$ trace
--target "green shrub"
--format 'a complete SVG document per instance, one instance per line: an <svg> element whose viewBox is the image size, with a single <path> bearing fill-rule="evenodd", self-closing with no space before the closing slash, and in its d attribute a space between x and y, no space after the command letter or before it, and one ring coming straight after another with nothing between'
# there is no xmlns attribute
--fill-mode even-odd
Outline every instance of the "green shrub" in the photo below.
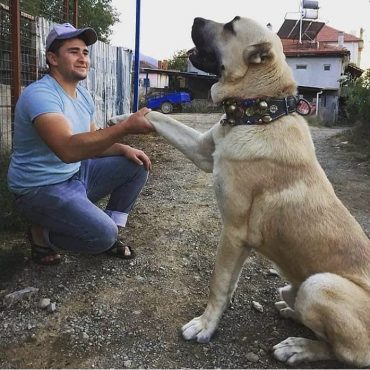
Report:
<svg viewBox="0 0 370 370"><path fill-rule="evenodd" d="M354 80L350 81L347 87L347 98L346 100L348 117L349 121L354 122L354 130L361 134L370 135L370 69L368 69L361 77Z"/></svg>

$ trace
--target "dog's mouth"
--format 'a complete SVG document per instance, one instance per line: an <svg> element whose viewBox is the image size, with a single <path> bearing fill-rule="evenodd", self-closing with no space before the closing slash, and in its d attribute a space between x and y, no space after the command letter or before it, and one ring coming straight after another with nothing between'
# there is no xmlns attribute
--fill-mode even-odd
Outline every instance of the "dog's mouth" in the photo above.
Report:
<svg viewBox="0 0 370 370"><path fill-rule="evenodd" d="M206 21L202 18L195 18L192 28L192 32L191 34L195 47L191 49L187 52L189 59L194 66L198 69L208 73L214 74L220 76L220 67L217 55L210 45L210 43L206 40L204 28Z"/></svg>

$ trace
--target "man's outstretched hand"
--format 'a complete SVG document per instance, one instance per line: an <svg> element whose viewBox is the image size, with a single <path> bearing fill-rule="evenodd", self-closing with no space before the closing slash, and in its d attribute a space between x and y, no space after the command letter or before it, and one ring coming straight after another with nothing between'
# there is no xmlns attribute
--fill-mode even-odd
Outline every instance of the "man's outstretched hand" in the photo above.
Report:
<svg viewBox="0 0 370 370"><path fill-rule="evenodd" d="M119 124L121 124L125 126L127 134L145 134L150 133L155 131L154 127L153 126L145 116L145 115L151 111L149 108L144 107L129 116L126 120L119 122Z"/></svg>

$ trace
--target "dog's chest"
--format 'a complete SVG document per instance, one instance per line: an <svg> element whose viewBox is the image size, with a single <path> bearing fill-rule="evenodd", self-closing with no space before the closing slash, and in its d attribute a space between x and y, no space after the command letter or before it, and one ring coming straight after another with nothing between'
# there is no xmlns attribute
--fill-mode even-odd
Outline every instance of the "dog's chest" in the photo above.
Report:
<svg viewBox="0 0 370 370"><path fill-rule="evenodd" d="M215 144L214 161L216 163L225 159L234 160L245 160L249 159L252 153L255 152L255 148L262 145L260 136L256 131L256 127L248 126L226 126L218 125L213 132L213 139Z"/></svg>

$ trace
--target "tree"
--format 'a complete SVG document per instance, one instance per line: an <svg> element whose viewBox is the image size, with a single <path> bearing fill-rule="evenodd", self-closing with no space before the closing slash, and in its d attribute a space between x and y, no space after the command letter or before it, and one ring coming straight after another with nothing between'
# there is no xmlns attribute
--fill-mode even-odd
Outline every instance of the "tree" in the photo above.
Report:
<svg viewBox="0 0 370 370"><path fill-rule="evenodd" d="M186 49L182 49L174 53L173 58L168 60L168 68L173 70L177 70L182 72L186 72L187 70L187 62L188 58Z"/></svg>
<svg viewBox="0 0 370 370"><path fill-rule="evenodd" d="M108 42L111 34L111 26L115 24L119 20L118 16L119 14L116 9L112 7L111 2L113 0L78 0L78 27L90 27L94 28L98 35L98 39L104 42ZM70 0L69 4L70 8L69 11L70 19L66 20L64 16L64 2L61 0L21 0L21 7L22 11L35 16L41 16L51 21L59 23L67 21L71 23L73 11L74 1Z"/></svg>
<svg viewBox="0 0 370 370"><path fill-rule="evenodd" d="M119 14L116 9L112 7L111 0L79 0L80 5L79 10L79 27L86 27L88 26L94 28L98 35L99 40L107 43L112 32L110 28L114 24L119 21L118 15Z"/></svg>
<svg viewBox="0 0 370 370"><path fill-rule="evenodd" d="M370 68L364 72L362 76L350 82L348 86L347 103L347 109L350 120L354 122L360 132L365 132L370 135L370 70Z"/></svg>

